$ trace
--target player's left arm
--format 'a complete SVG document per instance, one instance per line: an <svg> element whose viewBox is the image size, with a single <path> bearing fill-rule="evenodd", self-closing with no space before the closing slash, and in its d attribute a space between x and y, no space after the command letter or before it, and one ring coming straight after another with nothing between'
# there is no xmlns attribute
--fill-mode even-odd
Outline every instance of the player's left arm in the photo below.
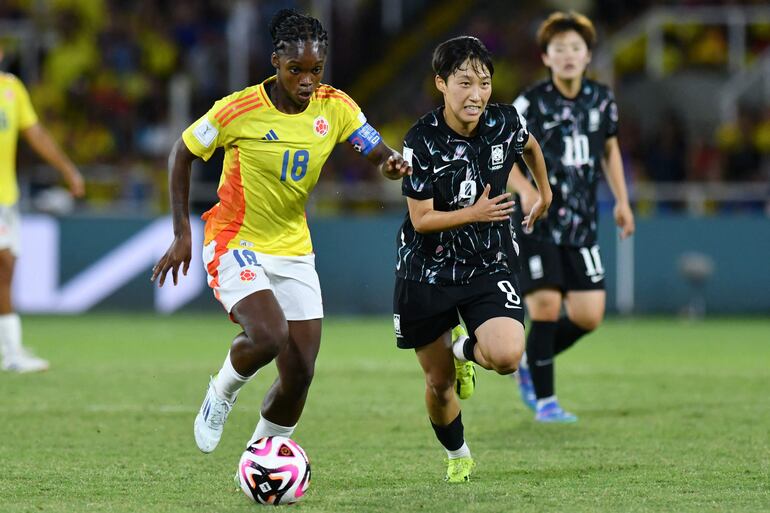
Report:
<svg viewBox="0 0 770 513"><path fill-rule="evenodd" d="M376 166L381 173L387 178L393 180L397 180L407 175L412 175L412 168L402 155L385 144L384 141L380 141L366 156L367 160Z"/></svg>
<svg viewBox="0 0 770 513"><path fill-rule="evenodd" d="M525 231L531 232L533 226L535 221L546 213L552 201L552 193L548 178L546 166L542 151L535 137L524 130L522 132L526 134L527 140L523 147L522 156L536 183L539 196L529 213L525 215L523 222ZM511 172L519 172L515 170Z"/></svg>
<svg viewBox="0 0 770 513"><path fill-rule="evenodd" d="M66 182L73 196L78 197L83 197L85 190L84 181L82 176L75 165L61 149L47 130L38 122L21 131L22 135L35 152L56 169L62 176Z"/></svg>
<svg viewBox="0 0 770 513"><path fill-rule="evenodd" d="M606 139L603 163L606 179L615 199L614 216L617 225L621 230L620 236L624 239L632 235L635 230L635 225L633 213L630 206L620 150L618 140L615 135Z"/></svg>
<svg viewBox="0 0 770 513"><path fill-rule="evenodd" d="M343 108L346 120L342 138L352 145L355 150L365 157L368 161L376 166L383 176L392 180L397 180L412 173L410 163L406 161L400 153L387 146L378 131L368 123L366 116L358 109L355 114Z"/></svg>

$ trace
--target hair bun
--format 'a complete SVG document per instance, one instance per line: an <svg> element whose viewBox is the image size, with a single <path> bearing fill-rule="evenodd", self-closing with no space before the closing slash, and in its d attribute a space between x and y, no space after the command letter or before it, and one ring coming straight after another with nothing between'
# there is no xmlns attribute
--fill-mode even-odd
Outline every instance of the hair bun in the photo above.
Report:
<svg viewBox="0 0 770 513"><path fill-rule="evenodd" d="M293 9L279 9L272 18L268 26L269 32L272 39L275 40L277 28L287 19L294 16L296 16L299 14Z"/></svg>

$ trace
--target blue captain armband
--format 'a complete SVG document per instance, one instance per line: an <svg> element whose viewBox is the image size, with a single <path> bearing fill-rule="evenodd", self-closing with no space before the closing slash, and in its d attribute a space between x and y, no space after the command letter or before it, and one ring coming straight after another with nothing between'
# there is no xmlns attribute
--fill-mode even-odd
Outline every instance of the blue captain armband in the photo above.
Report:
<svg viewBox="0 0 770 513"><path fill-rule="evenodd" d="M380 142L382 138L375 128L373 128L369 123L365 123L360 127L346 140L353 146L355 150L367 156Z"/></svg>

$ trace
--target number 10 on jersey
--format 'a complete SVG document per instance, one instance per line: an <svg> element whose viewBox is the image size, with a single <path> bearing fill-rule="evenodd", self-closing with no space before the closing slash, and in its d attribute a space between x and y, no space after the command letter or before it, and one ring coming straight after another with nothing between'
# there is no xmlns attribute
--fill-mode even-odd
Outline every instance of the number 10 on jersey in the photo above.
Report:
<svg viewBox="0 0 770 513"><path fill-rule="evenodd" d="M286 181L289 175L294 182L301 180L305 175L307 171L309 159L309 152L306 150L297 150L291 158L291 150L284 151L280 181ZM289 164L292 160L290 174L289 171Z"/></svg>

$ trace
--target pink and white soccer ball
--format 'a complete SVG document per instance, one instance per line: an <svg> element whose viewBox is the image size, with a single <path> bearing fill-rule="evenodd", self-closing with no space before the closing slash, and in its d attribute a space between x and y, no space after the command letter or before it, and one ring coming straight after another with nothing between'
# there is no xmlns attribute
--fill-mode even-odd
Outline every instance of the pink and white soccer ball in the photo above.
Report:
<svg viewBox="0 0 770 513"><path fill-rule="evenodd" d="M259 504L274 505L295 503L303 497L309 486L311 474L310 465L305 452L294 440L279 436L263 437L250 445L242 455L239 463L238 474L241 487L247 497Z"/></svg>

